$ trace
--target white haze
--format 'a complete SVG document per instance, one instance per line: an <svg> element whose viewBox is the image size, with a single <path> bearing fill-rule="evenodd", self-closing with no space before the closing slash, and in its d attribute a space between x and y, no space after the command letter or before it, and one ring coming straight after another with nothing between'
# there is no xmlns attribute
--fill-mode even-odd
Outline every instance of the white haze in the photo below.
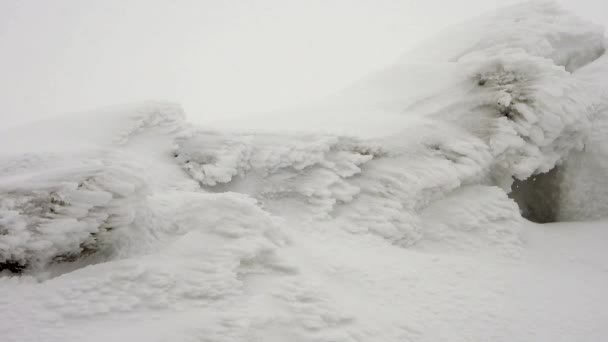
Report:
<svg viewBox="0 0 608 342"><path fill-rule="evenodd" d="M340 89L363 75L390 63L406 49L450 25L494 8L519 1L505 0L423 1L419 0L343 1L278 1L158 1L85 0L31 1L0 0L0 117L3 127L102 106L155 99L175 101L183 105L191 120L202 122L233 117L295 105ZM608 23L608 3L604 0L561 0L562 4L581 15L600 23Z"/></svg>

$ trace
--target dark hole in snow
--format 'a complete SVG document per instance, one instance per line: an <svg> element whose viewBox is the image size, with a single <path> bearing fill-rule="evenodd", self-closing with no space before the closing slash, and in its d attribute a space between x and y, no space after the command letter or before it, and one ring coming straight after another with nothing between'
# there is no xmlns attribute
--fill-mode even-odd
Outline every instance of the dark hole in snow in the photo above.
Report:
<svg viewBox="0 0 608 342"><path fill-rule="evenodd" d="M512 186L512 192L508 195L518 204L521 213L523 217L533 222L540 223L544 223L557 222L559 215L559 200L560 192L559 169L556 167L548 172L540 174L534 175L524 180L515 180Z"/></svg>
<svg viewBox="0 0 608 342"><path fill-rule="evenodd" d="M7 270L12 273L18 274L22 273L27 266L19 262L11 260L7 260L3 262L0 262L0 272Z"/></svg>

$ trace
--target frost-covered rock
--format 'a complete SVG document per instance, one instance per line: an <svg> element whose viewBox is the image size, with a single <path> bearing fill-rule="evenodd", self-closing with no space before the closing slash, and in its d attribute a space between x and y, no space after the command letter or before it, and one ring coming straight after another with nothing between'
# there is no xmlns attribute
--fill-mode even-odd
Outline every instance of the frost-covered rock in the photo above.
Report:
<svg viewBox="0 0 608 342"><path fill-rule="evenodd" d="M0 266L23 268L27 266L39 269L54 261L71 260L96 251L104 246L104 236L115 229L124 229L132 224L136 208L144 199L145 181L138 176L142 172L121 158L101 161L82 159L72 156L69 161L64 161L70 167L55 165L41 165L42 169L29 173L21 171L16 174L10 171L4 170L0 184L1 197L0 204ZM26 162L31 156L27 156L22 160L11 160L10 162Z"/></svg>
<svg viewBox="0 0 608 342"><path fill-rule="evenodd" d="M108 236L114 231L128 229L133 223L139 209L145 206L150 180L144 167L136 162L121 148L139 134L152 131L158 134L170 132L184 125L183 113L179 107L171 104L149 103L143 105L112 109L59 121L24 127L4 134L1 141L18 144L13 148L0 150L0 268L19 272L27 267L40 270L53 262L72 261L95 252L113 248Z"/></svg>
<svg viewBox="0 0 608 342"><path fill-rule="evenodd" d="M509 177L513 176L519 179L525 179L536 173L544 173L549 171L564 159L572 150L582 150L584 140L589 132L593 116L591 99L586 92L586 87L567 71L547 59L532 56L522 51L501 50L501 52L493 51L481 51L464 58L463 63L471 66L474 80L480 90L471 90L470 95L457 102L460 108L447 108L433 115L441 119L445 114L454 121L454 111L459 111L458 116L464 118L461 126L487 142L494 157L497 171ZM469 116L473 116L479 122L471 124Z"/></svg>

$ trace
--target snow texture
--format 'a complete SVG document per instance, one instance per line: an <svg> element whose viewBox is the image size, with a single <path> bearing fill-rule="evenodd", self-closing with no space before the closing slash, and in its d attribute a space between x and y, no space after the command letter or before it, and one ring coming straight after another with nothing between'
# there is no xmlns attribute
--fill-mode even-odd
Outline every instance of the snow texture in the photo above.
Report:
<svg viewBox="0 0 608 342"><path fill-rule="evenodd" d="M530 3L507 8L457 28L408 53L397 64L365 78L342 92L300 109L286 121L257 118L275 127L224 130L189 125L179 105L153 102L60 118L0 133L0 281L0 329L3 341L339 341L597 341L606 339L608 271L605 267L607 234L603 223L539 226L523 218L550 221L595 220L605 218L607 211L608 62L604 32L548 3Z"/></svg>

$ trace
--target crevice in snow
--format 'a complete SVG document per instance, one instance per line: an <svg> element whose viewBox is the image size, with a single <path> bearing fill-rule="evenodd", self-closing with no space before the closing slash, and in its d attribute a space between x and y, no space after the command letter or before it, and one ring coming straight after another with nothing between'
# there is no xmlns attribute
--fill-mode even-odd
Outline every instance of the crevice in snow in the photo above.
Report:
<svg viewBox="0 0 608 342"><path fill-rule="evenodd" d="M560 187L560 169L559 165L548 172L533 175L524 180L515 180L512 186L512 192L508 195L518 204L522 216L531 221L537 223L549 223L559 221Z"/></svg>

